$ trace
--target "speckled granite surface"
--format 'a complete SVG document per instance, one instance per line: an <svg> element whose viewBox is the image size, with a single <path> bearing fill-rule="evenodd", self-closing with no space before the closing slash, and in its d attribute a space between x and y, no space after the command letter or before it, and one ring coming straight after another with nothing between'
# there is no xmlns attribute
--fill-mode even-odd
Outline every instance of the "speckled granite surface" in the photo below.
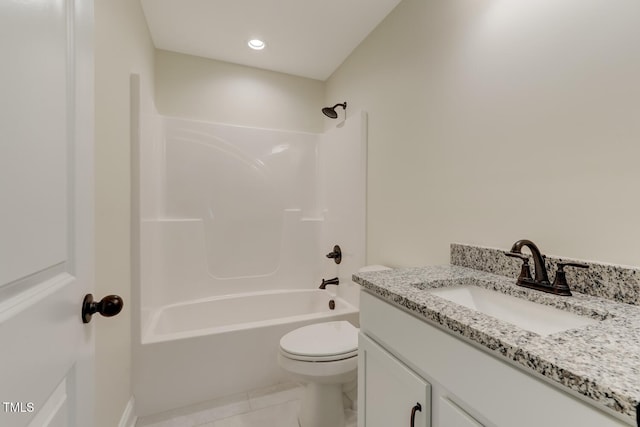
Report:
<svg viewBox="0 0 640 427"><path fill-rule="evenodd" d="M640 305L640 268L578 260L589 265L589 269L565 268L567 280L573 290L589 295L597 296L629 304ZM518 277L522 261L504 255L507 251L498 249L459 244L451 244L451 264L488 272L509 277ZM550 281L554 280L558 261L577 261L574 259L547 256L545 262ZM530 262L532 270L533 275L533 262Z"/></svg>
<svg viewBox="0 0 640 427"><path fill-rule="evenodd" d="M488 351L517 363L524 369L534 371L550 379L562 387L571 389L585 396L597 406L605 407L621 414L632 425L636 425L636 407L640 401L640 307L577 292L571 297L563 297L515 286L518 266L511 278L461 266L447 265L354 274L353 279L370 292L394 304L405 308L417 315L438 324L450 333L463 336L481 345ZM430 294L427 290L454 285L473 285L495 290L521 298L556 307L599 320L597 324L542 336Z"/></svg>

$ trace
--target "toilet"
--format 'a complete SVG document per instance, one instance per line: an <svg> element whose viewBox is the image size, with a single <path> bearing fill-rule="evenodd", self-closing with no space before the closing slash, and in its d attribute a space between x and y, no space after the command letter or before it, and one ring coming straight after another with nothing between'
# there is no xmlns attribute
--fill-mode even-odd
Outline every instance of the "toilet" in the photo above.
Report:
<svg viewBox="0 0 640 427"><path fill-rule="evenodd" d="M358 333L359 329L346 321L332 321L305 326L292 331L281 337L278 364L298 380L305 383L305 390L298 420L301 427L345 427L345 420L343 398L343 385L355 380L357 375ZM363 267L359 272L389 270L388 267L375 265Z"/></svg>
<svg viewBox="0 0 640 427"><path fill-rule="evenodd" d="M357 374L358 329L346 321L334 321L305 326L288 333L281 338L278 359L279 365L299 380L306 384L299 417L300 427L344 427L345 423L342 389L343 384L353 381Z"/></svg>

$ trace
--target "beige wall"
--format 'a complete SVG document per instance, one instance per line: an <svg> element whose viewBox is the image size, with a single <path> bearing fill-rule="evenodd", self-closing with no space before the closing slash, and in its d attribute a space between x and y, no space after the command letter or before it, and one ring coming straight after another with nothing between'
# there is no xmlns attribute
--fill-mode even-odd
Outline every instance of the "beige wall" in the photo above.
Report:
<svg viewBox="0 0 640 427"><path fill-rule="evenodd" d="M640 3L636 1L580 0L483 0L404 0L384 22L360 45L327 82L326 103L347 99L350 112L361 108L369 112L368 217L368 262L400 266L447 263L449 242L464 242L508 249L519 238L531 238L548 254L640 266L640 164Z"/></svg>
<svg viewBox="0 0 640 427"><path fill-rule="evenodd" d="M317 132L322 131L322 117L321 110L324 97L324 83L320 81L187 55L158 50L156 54L156 100L158 111L164 115L231 124L277 129Z"/></svg>
<svg viewBox="0 0 640 427"><path fill-rule="evenodd" d="M147 111L154 110L152 100L154 51L139 2L128 0L95 0L95 28L96 108L95 112L96 150L96 285L95 294L99 297L113 293L121 295L126 303L121 314L111 319L97 318L95 322L96 348L96 427L116 427L131 396L131 313L130 214L130 121L129 111L130 101L129 86L130 72L138 73L142 75L143 108Z"/></svg>

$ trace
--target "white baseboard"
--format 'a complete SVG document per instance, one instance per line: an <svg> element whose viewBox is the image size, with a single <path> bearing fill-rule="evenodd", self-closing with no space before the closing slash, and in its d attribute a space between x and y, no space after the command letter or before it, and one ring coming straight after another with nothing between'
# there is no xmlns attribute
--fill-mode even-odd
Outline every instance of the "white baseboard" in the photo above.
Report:
<svg viewBox="0 0 640 427"><path fill-rule="evenodd" d="M129 400L126 406L119 423L117 427L135 427L137 419L134 409L135 405L135 400L133 395Z"/></svg>

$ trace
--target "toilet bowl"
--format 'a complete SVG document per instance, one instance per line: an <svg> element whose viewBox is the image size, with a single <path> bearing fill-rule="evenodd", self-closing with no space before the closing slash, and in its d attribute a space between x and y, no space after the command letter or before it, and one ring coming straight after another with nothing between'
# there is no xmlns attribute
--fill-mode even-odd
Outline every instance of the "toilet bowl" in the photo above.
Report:
<svg viewBox="0 0 640 427"><path fill-rule="evenodd" d="M343 385L355 381L357 374L358 329L346 321L334 321L305 326L290 332L281 338L278 360L280 366L298 380L306 383L305 390L298 419L300 427L345 427L345 420L343 398ZM368 272L390 270L390 268L382 265L371 265L360 268L358 272Z"/></svg>
<svg viewBox="0 0 640 427"><path fill-rule="evenodd" d="M334 321L301 327L283 336L280 341L280 351L278 357L279 365L297 379L306 383L299 418L300 427L344 427L345 421L342 391L342 385L354 380L357 374L357 361L358 329L346 321Z"/></svg>

